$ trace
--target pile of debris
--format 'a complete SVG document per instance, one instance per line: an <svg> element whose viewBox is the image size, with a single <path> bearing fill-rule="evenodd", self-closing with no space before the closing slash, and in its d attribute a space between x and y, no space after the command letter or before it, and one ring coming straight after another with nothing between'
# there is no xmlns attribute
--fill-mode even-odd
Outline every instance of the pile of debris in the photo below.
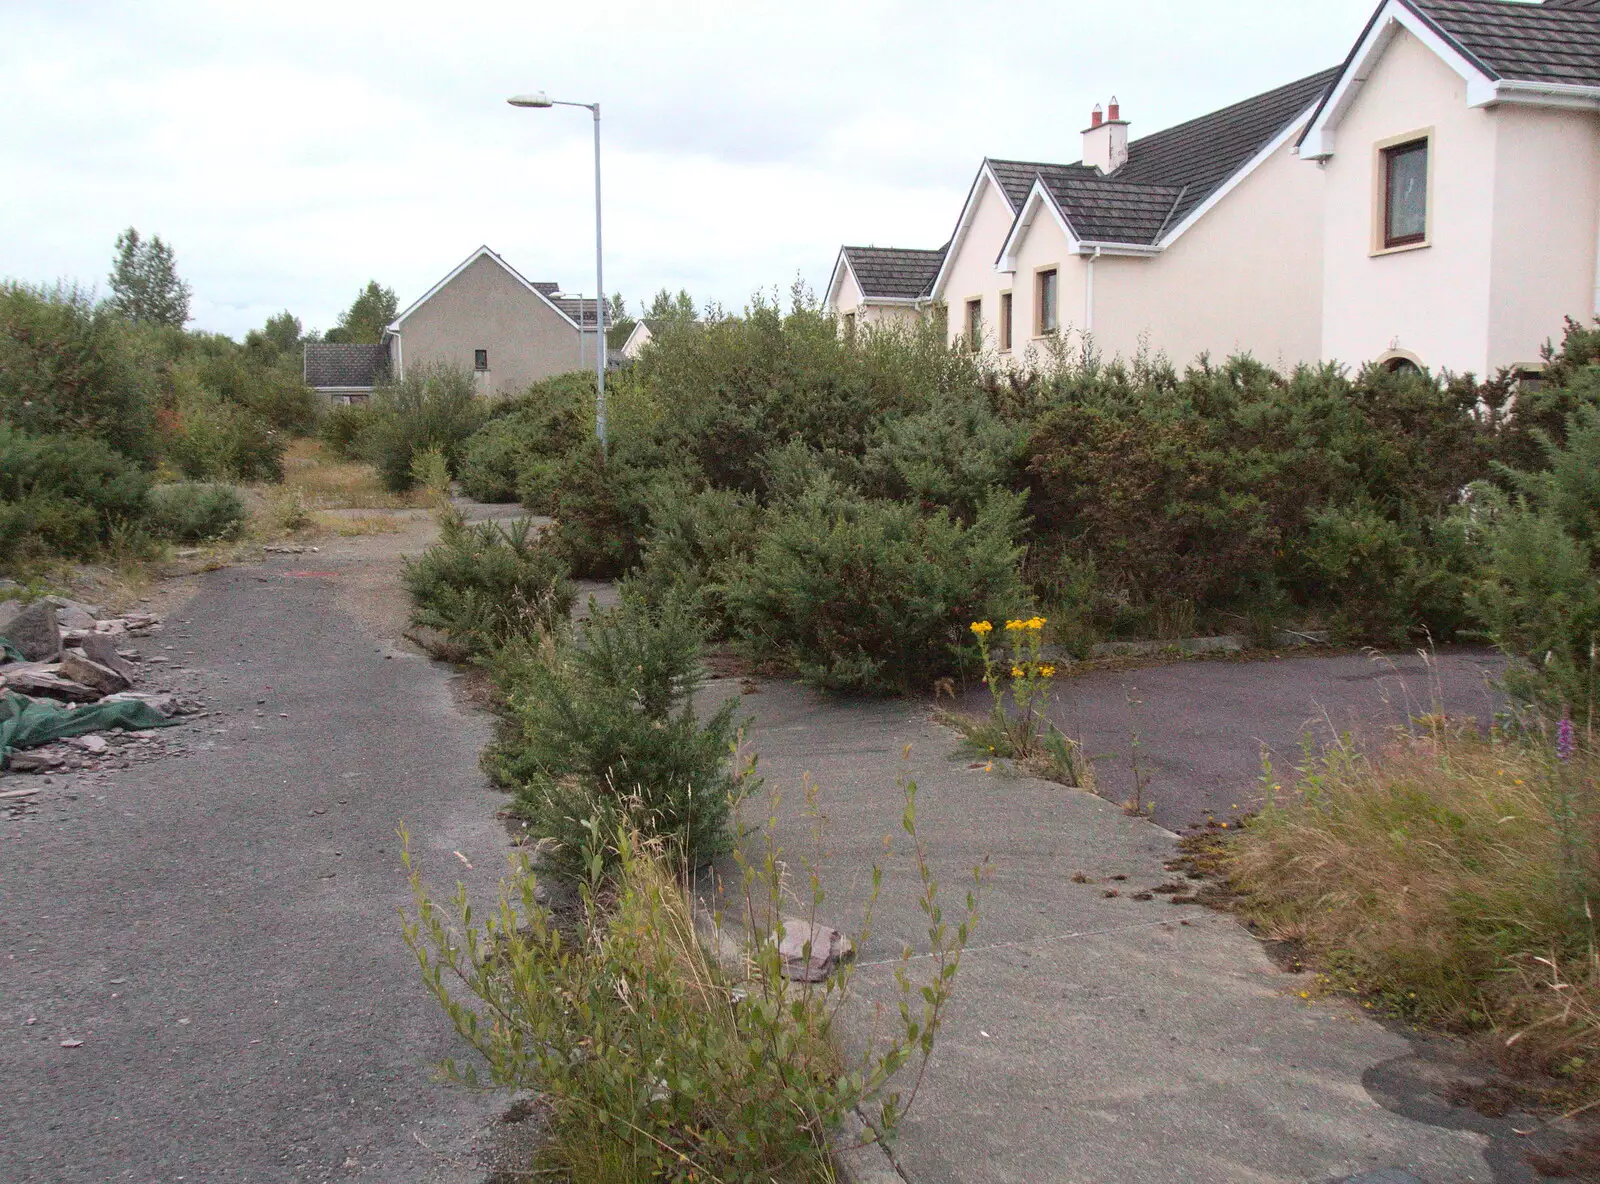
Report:
<svg viewBox="0 0 1600 1184"><path fill-rule="evenodd" d="M170 693L139 691L141 655L128 641L160 631L161 620L148 612L109 617L102 608L52 596L24 605L16 600L0 602L0 728L4 749L30 747L66 736L116 728L144 730L200 710L200 705Z"/></svg>

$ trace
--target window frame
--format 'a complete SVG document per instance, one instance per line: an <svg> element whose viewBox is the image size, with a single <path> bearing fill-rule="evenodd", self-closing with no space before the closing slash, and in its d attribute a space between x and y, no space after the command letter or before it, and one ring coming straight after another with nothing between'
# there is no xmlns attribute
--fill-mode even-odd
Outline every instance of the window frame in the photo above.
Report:
<svg viewBox="0 0 1600 1184"><path fill-rule="evenodd" d="M1060 330L1060 269L1058 264L1036 269L1034 275L1034 337L1041 339L1057 335ZM1053 299L1047 302L1044 297L1047 281L1053 289ZM1047 304L1049 313L1049 324L1046 323Z"/></svg>
<svg viewBox="0 0 1600 1184"><path fill-rule="evenodd" d="M983 345L983 300L981 295L969 298L964 303L965 313L963 331L963 340L967 348L974 353L981 352Z"/></svg>
<svg viewBox="0 0 1600 1184"><path fill-rule="evenodd" d="M1012 290L1001 291L999 298L998 326L999 342L999 350L1003 353L1012 352L1014 327L1014 300Z"/></svg>
<svg viewBox="0 0 1600 1184"><path fill-rule="evenodd" d="M857 328L857 313L854 309L844 313L842 319L842 325L844 336L847 341L854 341Z"/></svg>
<svg viewBox="0 0 1600 1184"><path fill-rule="evenodd" d="M486 348L475 348L473 368L475 372L484 373L489 372L488 351Z"/></svg>
<svg viewBox="0 0 1600 1184"><path fill-rule="evenodd" d="M1426 248L1432 246L1435 208L1434 179L1435 158L1434 129L1430 127L1387 138L1374 145L1374 183L1372 242L1371 255L1376 256L1399 253ZM1425 155L1423 230L1420 236L1391 237L1390 179L1393 159L1405 151L1421 147Z"/></svg>

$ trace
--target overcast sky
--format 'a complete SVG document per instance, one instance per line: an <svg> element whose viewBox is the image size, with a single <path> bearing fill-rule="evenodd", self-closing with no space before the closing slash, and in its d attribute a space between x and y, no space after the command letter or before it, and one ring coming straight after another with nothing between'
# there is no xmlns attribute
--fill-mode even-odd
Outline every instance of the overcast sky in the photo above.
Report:
<svg viewBox="0 0 1600 1184"><path fill-rule="evenodd" d="M530 278L594 292L591 122L585 110L515 110L504 97L532 89L603 105L607 287L636 304L664 285L738 309L756 289L786 288L798 273L820 290L842 242L935 248L947 239L983 155L1074 161L1091 106L1117 93L1135 138L1337 63L1348 51L1377 0L1113 0L730 3L592 2L244 2L0 0L0 275L37 282L72 279L103 288L116 233L129 224L169 240L194 291L195 327L240 335L282 307L324 329L370 277L395 288L403 307L484 242Z"/></svg>

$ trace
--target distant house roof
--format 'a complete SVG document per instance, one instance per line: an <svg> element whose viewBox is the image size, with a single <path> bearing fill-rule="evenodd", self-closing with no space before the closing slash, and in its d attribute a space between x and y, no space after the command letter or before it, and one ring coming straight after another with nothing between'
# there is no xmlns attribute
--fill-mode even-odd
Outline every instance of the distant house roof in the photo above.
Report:
<svg viewBox="0 0 1600 1184"><path fill-rule="evenodd" d="M1036 180L1041 180L1081 241L1154 245L1167 228L1179 225L1318 102L1341 71L1336 66L1201 117L1129 142L1127 163L1108 176L1089 165L987 159L985 163L1001 187L1014 212L1021 211Z"/></svg>
<svg viewBox="0 0 1600 1184"><path fill-rule="evenodd" d="M1586 86L1600 86L1600 4L1593 0L1547 0L1542 4L1513 3L1506 0L1408 0L1409 5L1464 51L1492 78Z"/></svg>
<svg viewBox="0 0 1600 1184"><path fill-rule="evenodd" d="M576 324L592 329L596 323L596 301L592 298L549 294L548 298L565 315Z"/></svg>
<svg viewBox="0 0 1600 1184"><path fill-rule="evenodd" d="M386 377L388 369L388 353L386 345L378 344L307 343L304 348L303 374L305 385L317 390L370 391Z"/></svg>
<svg viewBox="0 0 1600 1184"><path fill-rule="evenodd" d="M917 300L928 296L945 258L947 246L936 249L914 249L847 246L842 248L842 261L847 263L866 300Z"/></svg>

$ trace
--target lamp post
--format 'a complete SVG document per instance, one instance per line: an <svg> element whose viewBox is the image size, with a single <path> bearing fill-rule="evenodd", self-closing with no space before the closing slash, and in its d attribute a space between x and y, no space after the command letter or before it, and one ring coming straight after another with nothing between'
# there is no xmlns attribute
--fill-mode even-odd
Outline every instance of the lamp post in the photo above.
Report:
<svg viewBox="0 0 1600 1184"><path fill-rule="evenodd" d="M507 101L511 106L540 109L561 106L581 107L590 111L593 118L595 157L596 280L597 284L596 313L596 377L597 381L596 432L604 459L607 449L607 422L605 389L606 345L605 327L606 309L603 273L601 200L600 125L600 104L552 100L542 91L531 94L511 96Z"/></svg>

